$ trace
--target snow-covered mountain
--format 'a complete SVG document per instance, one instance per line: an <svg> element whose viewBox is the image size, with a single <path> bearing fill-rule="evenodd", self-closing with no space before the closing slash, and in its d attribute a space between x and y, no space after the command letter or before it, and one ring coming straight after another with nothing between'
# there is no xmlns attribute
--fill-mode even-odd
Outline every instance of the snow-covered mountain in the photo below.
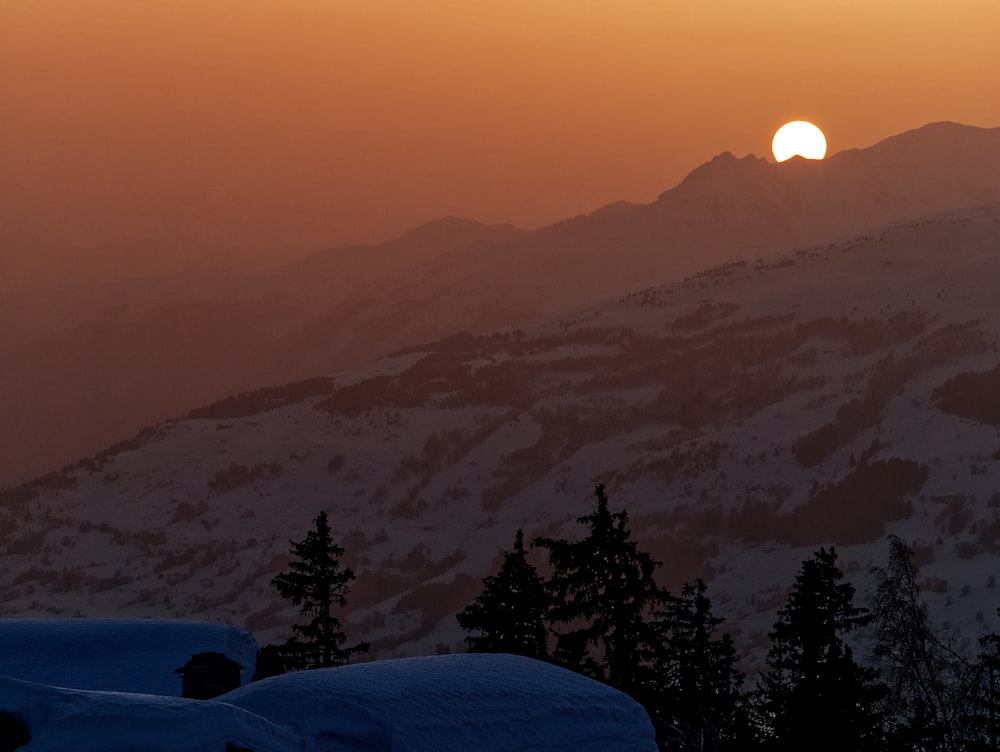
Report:
<svg viewBox="0 0 1000 752"><path fill-rule="evenodd" d="M531 232L456 219L439 220L383 245L324 251L272 272L241 277L202 273L0 294L0 485L22 480L97 449L144 426L239 391L318 376L362 365L387 352L464 331L475 334L536 321L688 275L714 265L833 241L920 216L1000 201L1000 130L937 122L868 147L836 154L821 162L794 160L778 165L753 156L719 155L648 205L620 203Z"/></svg>
<svg viewBox="0 0 1000 752"><path fill-rule="evenodd" d="M885 534L893 532L915 543L934 614L972 640L996 618L995 554L1000 542L1000 353L1000 314L994 284L1000 265L1000 203L912 220L848 239L714 266L678 282L636 290L613 302L486 335L461 334L400 351L363 368L234 396L146 430L90 458L0 494L0 530L7 548L0 585L3 614L210 618L250 627L262 642L285 637L297 614L268 584L287 562L288 540L302 538L320 509L325 509L358 577L345 618L349 638L371 640L375 657L460 650L463 638L452 615L475 595L520 526L527 536L581 534L575 518L591 510L594 483L606 484L613 508L627 508L637 538L664 565L659 576L670 586L701 576L747 652L762 644L801 560L822 544L837 544L843 563L862 590L868 565L886 558Z"/></svg>

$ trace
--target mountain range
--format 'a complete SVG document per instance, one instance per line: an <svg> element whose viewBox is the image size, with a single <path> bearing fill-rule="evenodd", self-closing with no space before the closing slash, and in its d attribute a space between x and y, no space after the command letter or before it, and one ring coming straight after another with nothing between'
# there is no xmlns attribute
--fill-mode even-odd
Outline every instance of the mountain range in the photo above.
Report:
<svg viewBox="0 0 1000 752"><path fill-rule="evenodd" d="M202 336L212 320L255 331L259 374L297 371L308 378L192 403L183 417L154 423L128 440L0 493L0 527L7 550L0 584L3 614L213 618L250 627L262 641L284 637L297 615L268 584L287 563L288 540L302 538L319 510L326 509L358 577L344 617L350 637L371 640L376 657L461 650L462 636L452 615L472 598L521 527L527 537L582 534L576 518L591 511L595 483L605 484L614 507L627 509L639 542L663 563L658 577L671 588L701 576L745 653L761 647L801 560L821 545L836 545L846 571L862 592L868 566L884 561L888 533L913 543L934 617L968 645L996 620L995 558L1000 542L1000 353L1000 316L994 286L1000 260L1000 171L972 169L997 158L1000 133L944 124L925 128L821 163L774 165L752 158L718 157L650 206L618 205L533 233L448 219L397 242L398 253L416 237L455 237L449 251L436 239L410 270L360 270L337 306L322 291L337 275L334 259L367 252L330 252L277 272L272 280L241 279L245 297L217 293L208 280L193 281L188 331ZM109 327L130 324L143 349L131 359L155 362L159 344L132 300L105 318ZM958 146L980 141L981 158L964 163ZM193 360L173 362L177 373L206 365ZM200 345L208 358L221 357L207 335ZM303 282L299 298L280 275Z"/></svg>
<svg viewBox="0 0 1000 752"><path fill-rule="evenodd" d="M1000 201L1000 130L938 122L888 139L868 148L838 153L820 162L796 159L778 165L753 156L719 155L647 206L621 202L532 232L455 218L437 220L383 245L326 250L266 273L191 272L148 278L112 278L76 286L36 287L0 296L0 484L19 482L101 448L148 425L243 390L319 376L365 364L381 354L462 331L477 333L538 321L725 262L829 242L914 217Z"/></svg>

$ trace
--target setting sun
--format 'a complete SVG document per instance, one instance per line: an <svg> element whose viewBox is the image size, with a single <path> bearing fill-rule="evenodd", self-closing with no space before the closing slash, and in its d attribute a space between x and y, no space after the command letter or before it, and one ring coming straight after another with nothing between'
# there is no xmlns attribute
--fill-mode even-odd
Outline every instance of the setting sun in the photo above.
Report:
<svg viewBox="0 0 1000 752"><path fill-rule="evenodd" d="M824 159L827 149L827 145L825 137L821 130L815 125L806 121L792 121L782 126L775 134L772 141L772 151L776 161L783 162L794 156L799 156L809 159Z"/></svg>

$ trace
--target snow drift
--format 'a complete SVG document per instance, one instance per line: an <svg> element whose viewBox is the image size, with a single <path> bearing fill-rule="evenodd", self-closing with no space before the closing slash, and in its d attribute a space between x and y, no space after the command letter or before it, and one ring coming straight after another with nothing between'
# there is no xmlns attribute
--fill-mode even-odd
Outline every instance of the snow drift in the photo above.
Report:
<svg viewBox="0 0 1000 752"><path fill-rule="evenodd" d="M30 743L20 748L27 752L108 752L112 750L141 750L145 752L225 752L227 745L269 752L296 752L303 748L293 734L247 711L223 703L139 694L64 689L0 676L0 710L25 725L30 735Z"/></svg>
<svg viewBox="0 0 1000 752"><path fill-rule="evenodd" d="M490 654L459 654L390 660L282 675L253 683L217 698L292 729L307 741L307 752L375 751L442 752L504 752L572 750L576 752L637 752L656 749L652 725L642 706L623 693L591 679L540 661L518 656Z"/></svg>

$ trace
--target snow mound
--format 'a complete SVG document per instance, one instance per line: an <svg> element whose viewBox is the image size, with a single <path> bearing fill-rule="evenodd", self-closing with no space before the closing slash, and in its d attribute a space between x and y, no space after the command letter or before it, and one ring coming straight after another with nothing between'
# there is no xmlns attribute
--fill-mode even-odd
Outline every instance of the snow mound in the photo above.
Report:
<svg viewBox="0 0 1000 752"><path fill-rule="evenodd" d="M221 652L243 667L241 683L249 683L254 673L258 648L256 640L250 632L219 623L160 620L62 619L6 619L0 619L0 676L7 676L41 684L90 690L130 692L180 697L183 681L174 671L186 663L196 652Z"/></svg>
<svg viewBox="0 0 1000 752"><path fill-rule="evenodd" d="M0 709L27 726L32 740L22 748L26 752L108 752L112 750L141 750L145 752L225 752L227 745L269 752L301 752L302 744L291 733L247 711L223 703L139 694L62 689L0 676Z"/></svg>
<svg viewBox="0 0 1000 752"><path fill-rule="evenodd" d="M424 752L521 752L526 749L535 752L656 752L653 727L643 708L627 695L593 680L543 662L512 655L467 654L389 660L275 676L238 689L217 698L290 728L305 740L307 752L389 751Z"/></svg>

